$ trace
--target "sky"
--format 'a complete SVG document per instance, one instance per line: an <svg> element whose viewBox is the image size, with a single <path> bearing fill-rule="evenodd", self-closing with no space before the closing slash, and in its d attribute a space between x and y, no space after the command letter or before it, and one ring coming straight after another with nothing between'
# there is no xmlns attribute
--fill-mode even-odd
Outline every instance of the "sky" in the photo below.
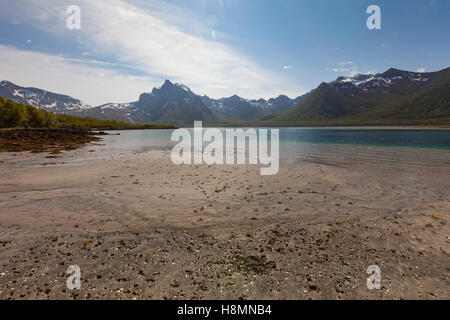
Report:
<svg viewBox="0 0 450 320"><path fill-rule="evenodd" d="M189 86L195 93L216 98L226 97L235 94L248 99L276 97L282 93L293 98L314 89L322 82L334 81L338 76L383 72L392 67L408 71L429 72L450 67L450 0L189 0L0 0L0 79L10 81L22 86L31 86L72 96L94 106L111 102L119 103L136 101L141 93L162 85L165 79ZM370 5L379 5L381 12L381 30L368 30L366 23L370 15L366 11ZM81 29L67 29L67 8L72 5L80 6Z"/></svg>

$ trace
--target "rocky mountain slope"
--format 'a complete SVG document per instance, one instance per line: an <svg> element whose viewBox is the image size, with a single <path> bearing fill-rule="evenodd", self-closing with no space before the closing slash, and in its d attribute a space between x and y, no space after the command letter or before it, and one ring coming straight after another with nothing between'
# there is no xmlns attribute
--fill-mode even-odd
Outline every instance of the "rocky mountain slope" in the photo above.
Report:
<svg viewBox="0 0 450 320"><path fill-rule="evenodd" d="M424 119L441 118L448 115L448 84L450 80L450 68L436 72L421 73L390 69L383 73L375 75L357 75L353 77L340 77L331 83L323 83L293 108L287 111L279 113L272 121L283 123L288 122L317 121L347 119L371 120L392 119Z"/></svg>

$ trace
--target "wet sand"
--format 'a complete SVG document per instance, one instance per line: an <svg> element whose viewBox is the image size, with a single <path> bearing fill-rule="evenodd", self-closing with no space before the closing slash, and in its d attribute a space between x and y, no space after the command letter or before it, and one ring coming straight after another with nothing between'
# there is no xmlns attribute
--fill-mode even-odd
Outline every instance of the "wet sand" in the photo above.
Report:
<svg viewBox="0 0 450 320"><path fill-rule="evenodd" d="M384 163L377 164L351 157L334 161L304 161L281 166L279 175L260 177L258 166L174 166L167 151L154 151L137 154L118 153L96 158L99 147L89 146L63 154L49 165L44 154L0 154L0 299L450 299L450 227L450 165L439 165L411 165ZM81 289L71 291L66 286L68 265L79 265L82 274ZM381 290L368 290L366 268L377 264L381 270Z"/></svg>

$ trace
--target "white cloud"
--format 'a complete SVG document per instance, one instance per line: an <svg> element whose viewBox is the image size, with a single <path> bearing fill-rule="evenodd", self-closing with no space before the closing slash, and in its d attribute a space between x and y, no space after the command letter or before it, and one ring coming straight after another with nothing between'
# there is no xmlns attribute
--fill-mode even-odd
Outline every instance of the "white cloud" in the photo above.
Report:
<svg viewBox="0 0 450 320"><path fill-rule="evenodd" d="M284 67L283 65L283 70L289 70L293 69L293 67L289 65L285 65Z"/></svg>
<svg viewBox="0 0 450 320"><path fill-rule="evenodd" d="M355 64L351 61L345 61L337 63L338 67L339 66L353 65Z"/></svg>
<svg viewBox="0 0 450 320"><path fill-rule="evenodd" d="M150 77L137 77L124 75L118 72L100 65L82 63L82 60L69 59L31 51L20 50L12 47L0 45L0 79L10 81L22 86L36 87L58 93L70 95L94 106L109 102L130 102L138 99L139 94L154 86L159 85L159 79L154 79ZM16 67L20 65L20 71Z"/></svg>
<svg viewBox="0 0 450 320"><path fill-rule="evenodd" d="M356 65L353 61L343 61L336 63L337 67L331 68L327 68L325 69L335 73L339 73L341 75L352 77L360 73L357 66Z"/></svg>
<svg viewBox="0 0 450 320"><path fill-rule="evenodd" d="M427 70L424 68L419 68L418 67L417 72L422 73L423 73Z"/></svg>
<svg viewBox="0 0 450 320"><path fill-rule="evenodd" d="M331 71L337 73L343 73L350 72L351 70L347 68L332 68Z"/></svg>
<svg viewBox="0 0 450 320"><path fill-rule="evenodd" d="M235 93L248 98L276 96L281 93L296 96L304 90L295 85L293 80L280 73L267 71L230 46L210 39L210 30L196 21L189 13L171 5L155 0L150 3L138 2L131 3L120 0L99 1L85 0L77 1L81 8L82 29L75 31L65 30L66 8L73 1L59 0L16 0L13 5L7 6L10 14L19 15L18 19L54 36L72 39L77 42L81 51L89 52L91 58L97 55L107 56L119 64L124 64L152 77L161 79L168 78L177 82L184 83L200 94L207 94L213 97L227 96ZM76 77L77 69L71 69ZM22 68L15 73L21 74ZM23 75L22 80L28 80Z"/></svg>

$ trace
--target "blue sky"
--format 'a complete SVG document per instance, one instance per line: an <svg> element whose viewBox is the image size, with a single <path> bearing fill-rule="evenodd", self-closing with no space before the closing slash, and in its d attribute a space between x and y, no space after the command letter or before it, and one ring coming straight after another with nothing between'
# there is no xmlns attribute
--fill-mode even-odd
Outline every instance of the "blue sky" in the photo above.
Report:
<svg viewBox="0 0 450 320"><path fill-rule="evenodd" d="M141 92L149 91L167 79L188 85L195 92L217 98L237 94L245 98L266 98L284 94L294 97L313 89L323 81L331 81L339 76L382 72L391 67L413 71L436 71L450 66L450 0L317 0L313 1L287 0L121 0L96 1L80 0L0 0L0 78L12 81L25 86L33 86L73 96L93 105L111 102L128 102L136 100ZM380 6L382 30L370 30L366 27L367 7L373 4ZM81 30L66 29L67 9L68 5L79 5L81 9Z"/></svg>

